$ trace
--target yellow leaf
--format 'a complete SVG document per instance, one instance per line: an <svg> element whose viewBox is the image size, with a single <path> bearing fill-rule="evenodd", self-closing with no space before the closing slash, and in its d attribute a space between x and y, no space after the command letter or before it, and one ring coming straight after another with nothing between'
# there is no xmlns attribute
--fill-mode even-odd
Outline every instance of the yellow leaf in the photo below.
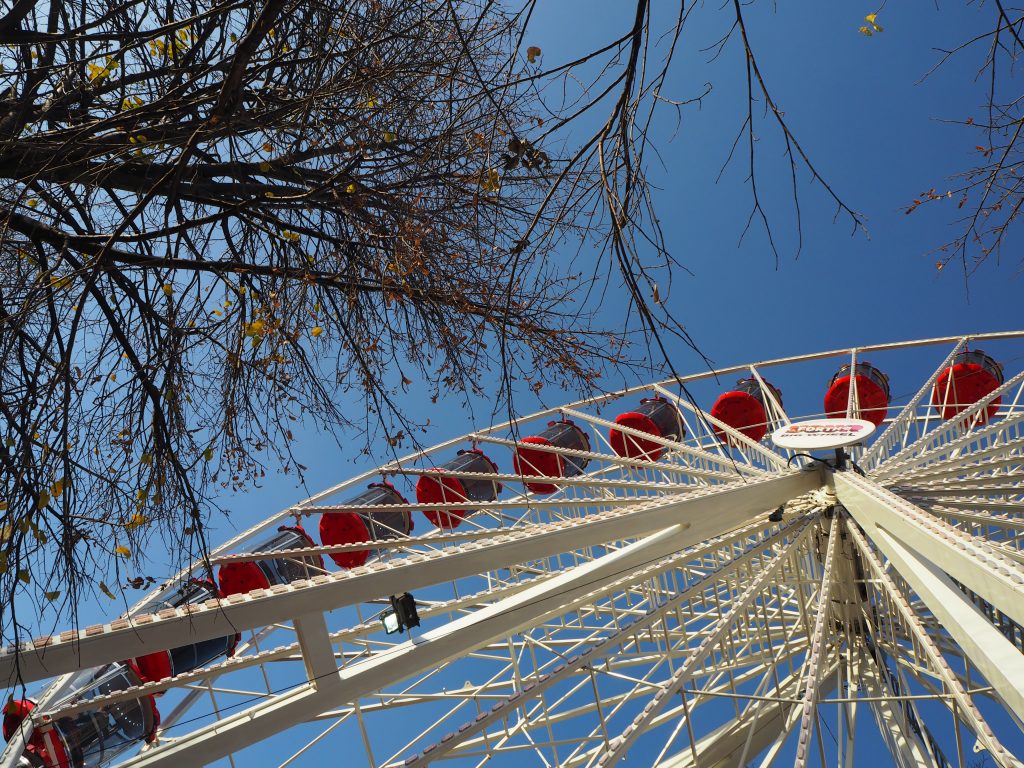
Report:
<svg viewBox="0 0 1024 768"><path fill-rule="evenodd" d="M317 337L322 334L323 328L319 326L314 326L311 330L311 334L313 337Z"/></svg>
<svg viewBox="0 0 1024 768"><path fill-rule="evenodd" d="M255 320L247 324L245 334L248 336L253 337L260 336L264 333L265 325L264 321L260 320Z"/></svg>
<svg viewBox="0 0 1024 768"><path fill-rule="evenodd" d="M60 478L53 483L51 490L53 496L59 496L63 493L65 484L64 478Z"/></svg>
<svg viewBox="0 0 1024 768"><path fill-rule="evenodd" d="M136 493L136 497L138 501L145 501L148 497L148 491L144 489L139 489Z"/></svg>
<svg viewBox="0 0 1024 768"><path fill-rule="evenodd" d="M31 574L26 570L22 569L17 571L17 578L25 584L29 584L31 581Z"/></svg>
<svg viewBox="0 0 1024 768"><path fill-rule="evenodd" d="M385 131L382 136L383 140L386 142L392 142L396 140L396 134L390 131Z"/></svg>
<svg viewBox="0 0 1024 768"><path fill-rule="evenodd" d="M60 597L61 593L60 591L49 591L44 593L45 598L49 601L54 601Z"/></svg>
<svg viewBox="0 0 1024 768"><path fill-rule="evenodd" d="M12 525L8 524L4 524L0 529L0 542L6 542L10 540L13 535L14 529Z"/></svg>
<svg viewBox="0 0 1024 768"><path fill-rule="evenodd" d="M527 56L528 62L532 64L536 62L536 60L541 54L541 48L536 46L530 46L527 50Z"/></svg>
<svg viewBox="0 0 1024 768"><path fill-rule="evenodd" d="M45 491L41 491L37 499L37 508L42 509L48 506L50 502L50 494Z"/></svg>
<svg viewBox="0 0 1024 768"><path fill-rule="evenodd" d="M99 588L103 593L105 595L112 600L117 599L113 593L105 583L102 580L99 584Z"/></svg>
<svg viewBox="0 0 1024 768"><path fill-rule="evenodd" d="M866 36L872 36L873 34L872 30L866 26L861 26L858 31Z"/></svg>
<svg viewBox="0 0 1024 768"><path fill-rule="evenodd" d="M212 447L209 447L203 451L203 458L207 461L212 460L214 453Z"/></svg>
<svg viewBox="0 0 1024 768"><path fill-rule="evenodd" d="M234 33L230 33L229 38L230 42L235 43L237 43L238 39L237 35Z"/></svg>
<svg viewBox="0 0 1024 768"><path fill-rule="evenodd" d="M347 193L351 194L356 192L356 185L353 183L351 183L347 185L345 189L346 193Z"/></svg>
<svg viewBox="0 0 1024 768"><path fill-rule="evenodd" d="M173 286L170 284L164 284L162 287L162 292L167 296L171 296L173 293Z"/></svg>
<svg viewBox="0 0 1024 768"><path fill-rule="evenodd" d="M150 453L145 453L140 456L140 463L147 466L152 464L152 457Z"/></svg>
<svg viewBox="0 0 1024 768"><path fill-rule="evenodd" d="M33 208L33 209L37 207L39 201L37 199L33 198L27 201L27 203L28 207Z"/></svg>
<svg viewBox="0 0 1024 768"><path fill-rule="evenodd" d="M132 530L146 524L149 519L143 514L136 512L132 516L124 525L126 530Z"/></svg>
<svg viewBox="0 0 1024 768"><path fill-rule="evenodd" d="M0 501L0 511L4 511L8 509L8 502L4 501Z"/></svg>
<svg viewBox="0 0 1024 768"><path fill-rule="evenodd" d="M119 545L114 548L115 553L123 557L127 558L131 558L131 550L123 545Z"/></svg>

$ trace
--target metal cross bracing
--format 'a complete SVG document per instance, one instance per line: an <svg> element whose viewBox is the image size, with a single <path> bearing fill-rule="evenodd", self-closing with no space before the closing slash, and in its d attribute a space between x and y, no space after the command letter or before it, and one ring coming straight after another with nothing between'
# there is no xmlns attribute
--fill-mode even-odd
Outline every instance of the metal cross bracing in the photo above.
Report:
<svg viewBox="0 0 1024 768"><path fill-rule="evenodd" d="M894 765L973 766L980 751L996 766L1018 766L1024 751L1024 553L1019 542L1024 525L1023 332L874 346L748 364L602 396L483 430L379 467L269 517L212 553L213 567L278 561L300 568L298 580L146 614L134 611L119 620L0 651L0 676L29 682L57 674L0 759L0 767L17 765L24 746L81 718L157 695L163 723L153 742L117 757L125 765L306 765L344 752L347 765L608 766L624 760L654 766L871 765L887 749ZM710 414L710 402L732 375L756 381L769 429L823 414L822 405L801 392L845 363L854 371L863 360L888 371L894 388L887 418L868 444L851 448L846 469L775 447ZM242 637L234 653L169 677L75 697L75 673L237 631ZM949 416L950 367L978 346L1007 366L1005 381ZM414 529L382 521L370 541L320 544L314 536L321 515L356 512L366 520L414 519ZM645 397L660 397L677 408L681 434L659 435L614 419ZM413 592L421 625L410 636L385 634L379 617L402 592ZM416 499L417 482L503 485L491 498ZM517 464L508 459L551 422L566 420L587 436L583 442L531 442ZM297 522L306 526L315 545L296 540L271 552L254 551L270 533ZM351 503L369 482L389 480L405 503ZM486 453L493 470L451 462L457 449ZM859 379L851 377L846 416L862 417ZM366 563L339 570L329 557L369 551ZM460 516L451 529L428 524L423 509ZM909 373L899 365L905 355L924 365Z"/></svg>

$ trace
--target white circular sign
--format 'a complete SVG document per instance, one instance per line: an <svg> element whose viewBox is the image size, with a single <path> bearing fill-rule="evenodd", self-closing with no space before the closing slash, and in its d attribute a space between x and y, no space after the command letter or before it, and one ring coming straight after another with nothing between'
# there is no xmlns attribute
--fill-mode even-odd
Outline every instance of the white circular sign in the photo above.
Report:
<svg viewBox="0 0 1024 768"><path fill-rule="evenodd" d="M860 443L873 433L875 426L874 422L858 419L836 418L810 420L787 425L772 432L772 440L776 446L784 449L803 450L832 449Z"/></svg>

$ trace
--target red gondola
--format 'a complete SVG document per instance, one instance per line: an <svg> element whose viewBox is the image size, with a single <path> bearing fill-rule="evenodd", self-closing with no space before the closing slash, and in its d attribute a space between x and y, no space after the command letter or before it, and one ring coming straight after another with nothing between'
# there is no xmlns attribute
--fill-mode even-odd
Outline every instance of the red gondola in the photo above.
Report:
<svg viewBox="0 0 1024 768"><path fill-rule="evenodd" d="M668 401L661 397L642 399L640 406L633 411L625 412L616 417L615 424L624 427L647 433L663 439L678 441L685 437L686 432L679 409ZM609 432L609 442L614 452L621 457L646 461L657 461L666 449L662 444L636 436L626 434L614 428Z"/></svg>
<svg viewBox="0 0 1024 768"><path fill-rule="evenodd" d="M307 556L251 561L230 562L220 567L218 574L219 587L225 595L237 594L308 578L324 570L323 558L316 556ZM313 541L300 525L292 526L281 526L273 537L253 549L253 553L259 553L304 548L315 546Z"/></svg>
<svg viewBox="0 0 1024 768"><path fill-rule="evenodd" d="M205 640L171 649L158 651L138 657L133 661L141 679L145 682L153 682L194 670L206 665L215 658L232 655L240 637L236 634ZM222 593L211 580L192 579L169 594L161 595L139 609L138 614L152 614L168 608L176 608L189 604L196 604L223 597Z"/></svg>
<svg viewBox="0 0 1024 768"><path fill-rule="evenodd" d="M160 720L153 696L144 696L137 699L123 700L61 718L50 724L35 728L30 736L19 765L37 768L92 768L111 761L123 753L136 747L139 741L152 741ZM100 668L83 671L69 683L72 693L52 706L57 710L140 685L143 681L135 665L129 662L111 664ZM34 707L34 702L23 700L12 700L4 707L3 734L8 741Z"/></svg>
<svg viewBox="0 0 1024 768"><path fill-rule="evenodd" d="M1004 381L1002 366L980 350L962 350L954 356L953 364L945 369L938 377L934 386L932 396L932 404L939 409L944 420L951 419L1001 386ZM1001 397L996 397L979 416L984 423L994 416L1001 402Z"/></svg>
<svg viewBox="0 0 1024 768"><path fill-rule="evenodd" d="M590 451L589 439L584 431L569 420L550 421L547 429L538 435L523 438L513 454L513 464L515 473L527 476L560 477L569 478L583 473L590 459L584 457L576 457L525 447L527 445L541 445L579 451ZM539 494L549 494L558 490L558 486L550 483L526 482L525 487L532 492Z"/></svg>
<svg viewBox="0 0 1024 768"><path fill-rule="evenodd" d="M452 476L458 473L498 473L497 465L480 450L474 449L460 451L455 458L435 469L452 475L421 476L416 485L417 503L422 505L467 502L483 502L495 500L502 489L501 483L490 479ZM448 509L444 510L423 509L424 514L432 524L439 528L452 529L458 526L466 516L473 514L473 510Z"/></svg>
<svg viewBox="0 0 1024 768"><path fill-rule="evenodd" d="M850 375L851 364L845 364L834 374L824 399L824 407L827 416L831 418L845 418L852 380L856 381L856 391L859 404L859 417L880 426L887 416L890 397L888 377L869 363L856 363L855 375Z"/></svg>
<svg viewBox="0 0 1024 768"><path fill-rule="evenodd" d="M709 414L714 418L726 424L755 442L759 442L768 431L768 419L762 391L758 381L754 378L739 379L735 389L724 393L718 397ZM782 405L782 392L765 380L764 385L770 390L781 408ZM715 431L719 438L732 443L724 431L716 428Z"/></svg>
<svg viewBox="0 0 1024 768"><path fill-rule="evenodd" d="M326 546L386 540L408 536L413 526L411 515L408 510L382 511L341 510L326 512L321 516L319 527L321 542ZM367 490L339 506L359 506L407 504L407 500L388 482L370 484ZM379 553L374 549L329 554L331 558L341 568L353 568L365 564L370 557Z"/></svg>

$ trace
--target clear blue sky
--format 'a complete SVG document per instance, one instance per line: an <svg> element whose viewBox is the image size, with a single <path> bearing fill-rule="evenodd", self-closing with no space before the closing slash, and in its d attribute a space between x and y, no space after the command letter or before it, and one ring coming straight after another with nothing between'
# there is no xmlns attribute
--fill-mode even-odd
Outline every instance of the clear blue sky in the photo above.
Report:
<svg viewBox="0 0 1024 768"><path fill-rule="evenodd" d="M710 358L723 365L852 345L1014 328L1021 326L1019 265L1012 247L1001 264L985 263L971 279L969 296L961 273L954 265L938 273L932 250L956 235L954 202L906 215L903 210L925 189L947 190L949 176L973 166L979 137L969 129L941 122L979 114L985 87L974 79L980 51L970 52L918 84L937 59L937 48L951 48L993 20L991 4L908 2L886 4L877 18L886 31L869 38L857 32L865 14L877 9L862 2L803 0L774 4L763 0L745 8L752 43L767 81L789 124L821 172L845 202L865 216L869 233L851 235L848 220L833 221L834 207L801 170L804 247L798 260L788 174L777 132L763 121L758 150L762 194L781 256L777 266L758 224L738 243L751 206L743 155L715 182L745 113L745 76L741 51L734 40L714 63L705 49L728 29L732 7L713 2L697 7L683 34L680 51L664 95L671 99L692 98L710 81L714 89L700 107L685 107L679 131L668 108L653 129L662 164L650 153L650 175L669 250L694 274L677 274L669 306ZM630 3L592 0L544 0L525 43L542 47L544 65L553 66L621 33L631 21ZM339 452L333 441L307 431L294 444L298 460L308 466L307 491L317 491L360 471L371 459ZM227 502L238 530L306 495L292 476L270 476L261 490ZM455 400L431 405L411 395L436 427L421 440L429 445L473 428L470 413ZM683 373L700 368L701 362L689 349L673 349L675 367ZM472 409L482 427L489 420L490 405L481 399ZM664 25L677 4L655 0ZM544 392L550 405L576 396ZM613 286L609 306L622 305L620 286ZM221 521L214 540L226 538L233 527ZM796 413L820 408L819 401L802 408L786 401ZM536 401L523 401L519 411L535 411Z"/></svg>

